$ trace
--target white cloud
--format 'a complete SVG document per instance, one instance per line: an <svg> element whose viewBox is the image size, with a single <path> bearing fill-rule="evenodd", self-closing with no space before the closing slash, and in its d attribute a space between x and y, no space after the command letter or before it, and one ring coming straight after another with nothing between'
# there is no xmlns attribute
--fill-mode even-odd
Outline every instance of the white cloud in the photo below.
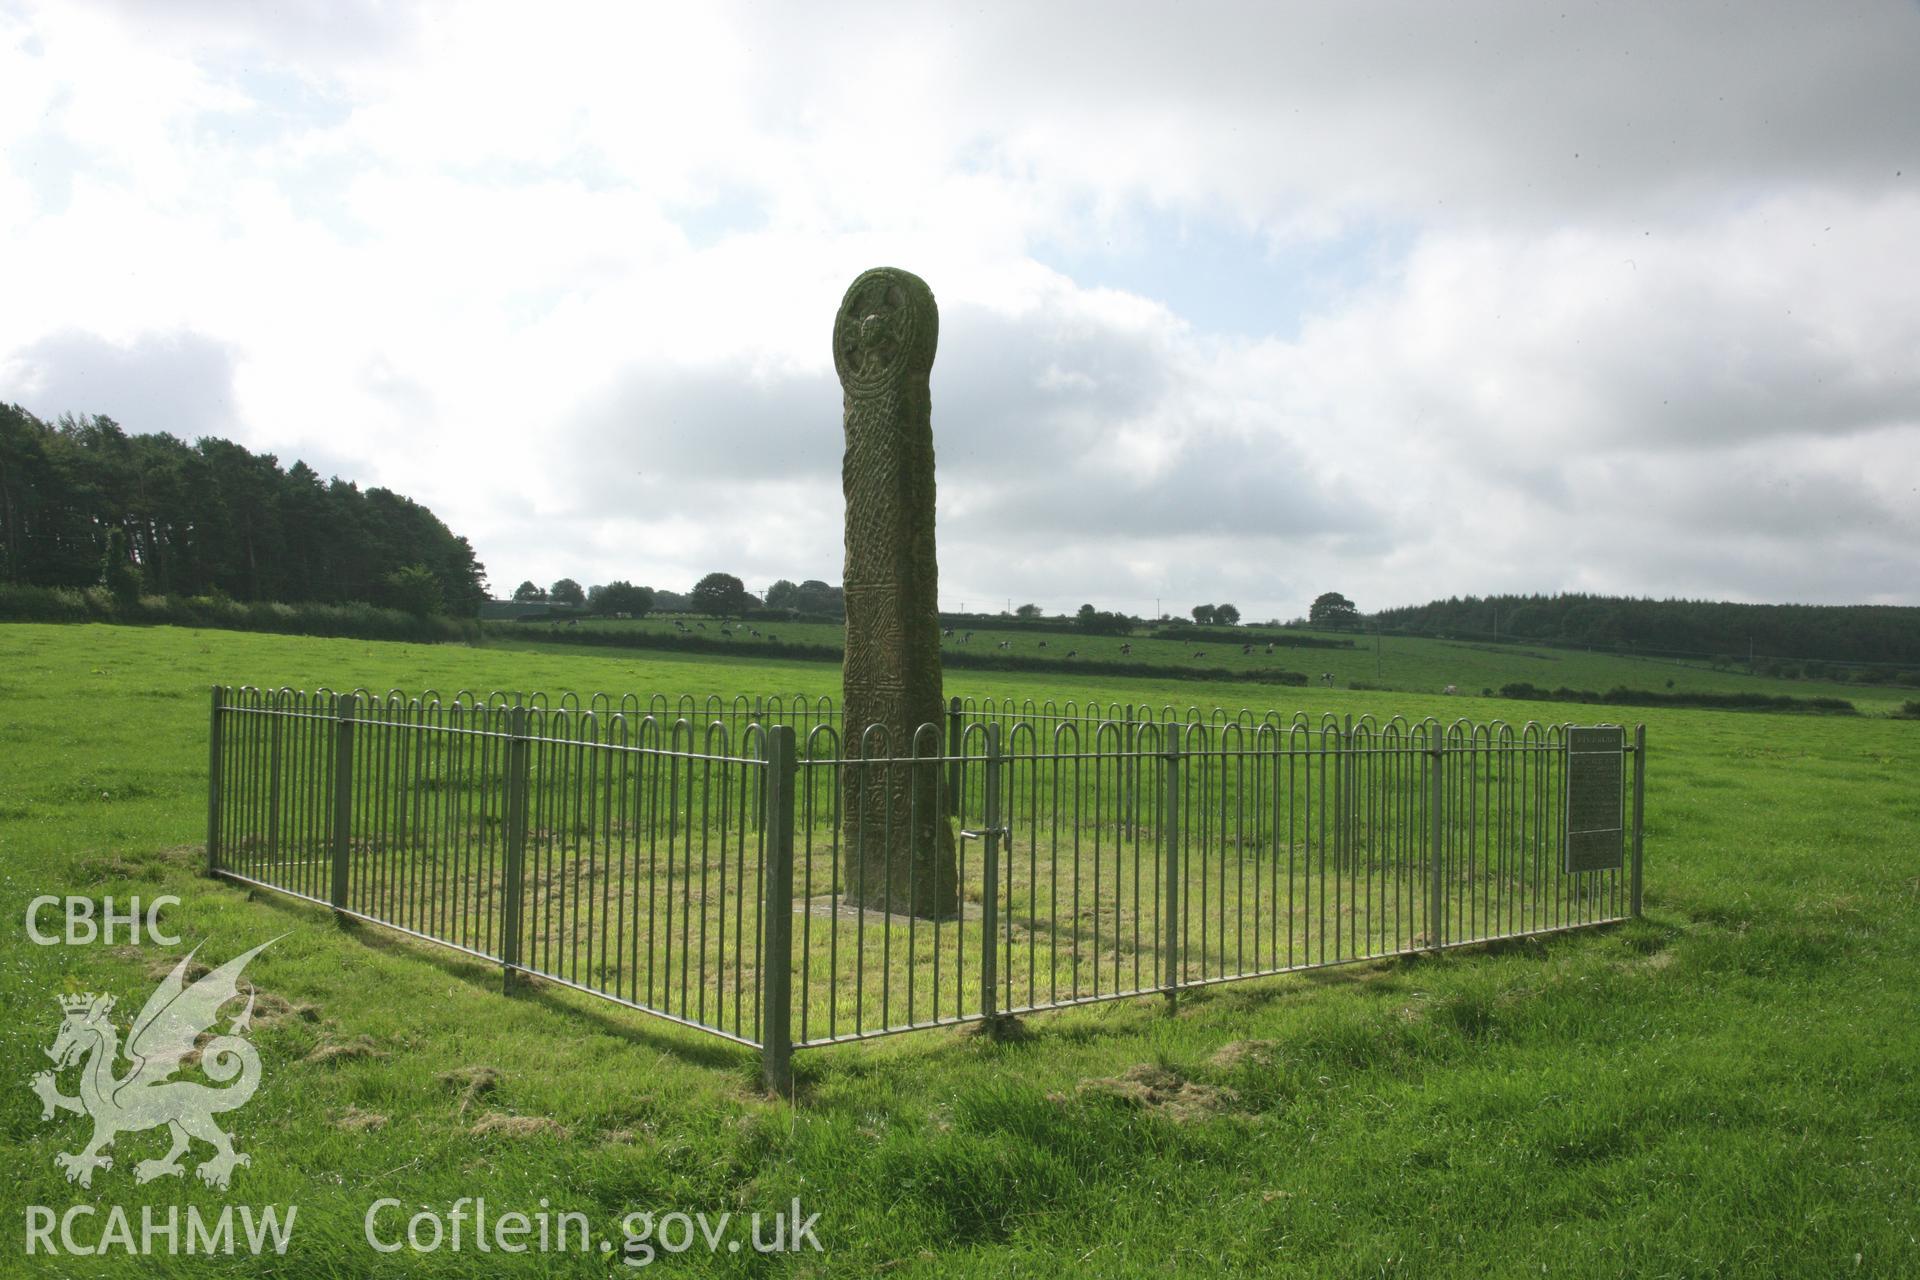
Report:
<svg viewBox="0 0 1920 1280"><path fill-rule="evenodd" d="M233 403L233 353L226 345L188 331L148 336L122 347L85 332L58 332L32 343L0 368L0 376L17 389L20 397L48 408L48 418L70 413L80 416L101 414L134 424L141 433L169 433L183 438L231 432L237 424Z"/></svg>
<svg viewBox="0 0 1920 1280"><path fill-rule="evenodd" d="M1139 610L1231 598L1250 616L1289 615L1332 586L1370 606L1501 587L1918 602L1914 474L1919 471L1920 227L1920 12L1897 3L1859 6L1845 22L1804 6L1457 6L987 6L983 9L633 7L260 7L36 7L0 20L0 266L16 304L0 316L0 395L42 412L108 411L130 428L229 432L254 447L324 459L419 498L473 540L502 589L525 577L627 578L680 588L714 567L749 579L838 575L838 404L826 339L841 289L861 268L890 261L930 280L944 315L934 379L944 593L951 603L1016 598ZM1311 243L1342 263L1343 287L1275 305L1310 308L1269 336L1223 329L1202 295L1178 312L1152 287L1104 289L1042 264L1042 245L1144 266L1139 278L1179 279L1186 247L1166 234L1169 217L1263 252Z"/></svg>

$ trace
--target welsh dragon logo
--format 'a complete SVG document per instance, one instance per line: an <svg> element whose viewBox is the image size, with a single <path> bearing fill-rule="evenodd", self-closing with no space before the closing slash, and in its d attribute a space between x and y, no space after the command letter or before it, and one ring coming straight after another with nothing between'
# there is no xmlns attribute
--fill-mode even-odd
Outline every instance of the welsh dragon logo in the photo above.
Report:
<svg viewBox="0 0 1920 1280"><path fill-rule="evenodd" d="M262 1074L258 1053L244 1035L250 1024L255 998L250 984L246 1005L222 1032L199 1046L201 1071L225 1088L214 1088L196 1081L171 1079L228 1003L238 998L239 974L272 939L209 972L189 986L185 979L193 952L181 960L148 999L129 1031L124 1053L131 1065L124 1075L115 1075L122 1052L118 1032L109 1017L115 998L91 994L58 997L65 1017L48 1055L56 1066L33 1076L31 1086L43 1102L42 1120L52 1119L60 1109L92 1117L93 1137L79 1152L55 1154L68 1180L89 1188L95 1169L111 1169L113 1158L102 1153L119 1135L167 1125L173 1145L163 1158L143 1160L134 1168L136 1183L184 1174L180 1159L195 1138L213 1146L215 1154L199 1163L196 1173L210 1188L227 1189L234 1167L250 1164L249 1156L237 1152L213 1116L239 1108L253 1096ZM79 1096L60 1094L56 1073L80 1063Z"/></svg>

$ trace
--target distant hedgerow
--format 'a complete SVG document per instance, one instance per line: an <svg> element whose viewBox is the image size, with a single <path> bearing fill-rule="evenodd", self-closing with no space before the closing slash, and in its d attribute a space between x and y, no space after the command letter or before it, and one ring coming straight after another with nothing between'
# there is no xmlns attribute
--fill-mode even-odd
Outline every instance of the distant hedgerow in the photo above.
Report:
<svg viewBox="0 0 1920 1280"><path fill-rule="evenodd" d="M478 624L470 620L418 615L362 603L334 605L314 603L240 602L220 596L184 597L145 595L129 601L119 600L104 587L72 588L0 585L0 621L68 623L92 622L128 625L162 625L330 637L428 642L469 641L478 638Z"/></svg>
<svg viewBox="0 0 1920 1280"><path fill-rule="evenodd" d="M1739 692L1665 692L1614 687L1604 693L1561 687L1550 690L1522 681L1501 686L1500 696L1515 699L1572 702L1590 704L1776 711L1839 714L1857 714L1857 708L1851 701L1832 697L1797 697Z"/></svg>
<svg viewBox="0 0 1920 1280"><path fill-rule="evenodd" d="M726 639L710 634L674 634L630 628L567 626L552 625L544 630L523 623L487 624L486 633L519 639L536 638L543 642L621 649L638 649L838 662L843 658L842 646L757 639ZM1011 653L977 652L948 648L941 653L944 668L1008 671L1095 673L1100 675L1302 686L1309 682L1305 673L1282 670L1233 670L1219 667L1195 668L1140 662L1085 661Z"/></svg>

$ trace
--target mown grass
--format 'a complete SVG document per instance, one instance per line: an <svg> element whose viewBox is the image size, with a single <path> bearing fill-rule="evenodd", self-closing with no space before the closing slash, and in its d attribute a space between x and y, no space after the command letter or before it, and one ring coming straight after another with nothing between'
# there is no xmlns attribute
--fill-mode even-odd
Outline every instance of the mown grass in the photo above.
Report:
<svg viewBox="0 0 1920 1280"><path fill-rule="evenodd" d="M627 1210L772 1210L800 1197L828 1252L783 1259L697 1252L662 1261L700 1274L1077 1275L1905 1275L1920 1266L1920 1033L1912 998L1920 931L1920 733L1907 721L1649 710L1647 919L1607 931L1187 993L1173 1013L1153 997L1030 1018L1021 1036L938 1031L799 1054L797 1099L766 1099L747 1053L552 986L505 998L494 968L200 877L207 686L217 680L306 686L833 692L833 667L327 640L174 630L19 625L0 628L0 906L7 918L0 985L0 1141L11 1175L0 1190L0 1274L333 1275L609 1274L608 1257L374 1254L362 1240L362 1214L379 1195L439 1207L478 1194L498 1209L580 1208L610 1235ZM67 1185L52 1160L85 1138L77 1117L44 1124L27 1084L57 1026L56 993L104 989L136 1008L161 965L199 939L216 961L283 933L249 971L262 988L262 1089L228 1120L252 1162L225 1198L190 1181L134 1186L129 1169L165 1139L128 1135L90 1192ZM22 1258L24 1206L299 1204L289 1257ZM1425 695L1181 685L1173 688L954 673L952 692L1453 716L1461 700ZM183 947L35 947L22 930L28 898L36 894L180 896L167 918ZM1475 716L1619 717L1491 700Z"/></svg>

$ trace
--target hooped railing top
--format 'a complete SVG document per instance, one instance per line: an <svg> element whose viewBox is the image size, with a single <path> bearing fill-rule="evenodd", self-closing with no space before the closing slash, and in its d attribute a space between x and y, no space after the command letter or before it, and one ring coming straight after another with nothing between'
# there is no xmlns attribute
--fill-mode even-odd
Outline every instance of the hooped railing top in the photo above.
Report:
<svg viewBox="0 0 1920 1280"><path fill-rule="evenodd" d="M1178 748L1183 754L1288 750L1473 750L1557 748L1565 742L1560 723L1417 719L1293 711L1161 706L1108 701L955 697L949 700L944 724L924 723L901 745L884 725L867 725L857 737L858 758L873 760L975 755L985 751L985 739L971 729L994 721L1008 730L999 749L1008 754L1134 754ZM518 734L527 738L653 752L691 753L724 758L757 759L763 754L766 726L790 723L797 731L802 762L842 758L846 735L839 707L830 695L694 695L524 692L457 690L448 697L432 687L413 694L393 688L380 695L363 686L346 691L243 686L222 688L224 707L236 712L337 716L469 733Z"/></svg>

